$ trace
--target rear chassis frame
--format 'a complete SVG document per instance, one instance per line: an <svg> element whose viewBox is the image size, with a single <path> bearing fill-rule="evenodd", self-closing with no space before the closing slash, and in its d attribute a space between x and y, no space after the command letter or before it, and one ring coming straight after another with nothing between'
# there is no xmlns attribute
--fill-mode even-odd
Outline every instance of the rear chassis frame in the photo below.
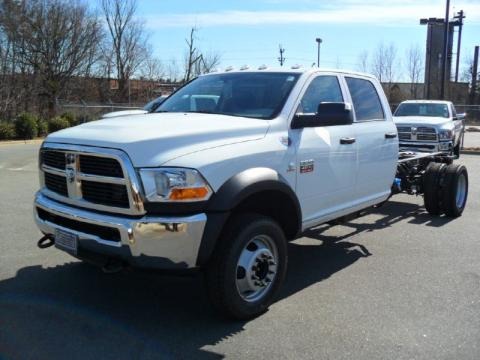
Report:
<svg viewBox="0 0 480 360"><path fill-rule="evenodd" d="M423 180L425 171L429 163L433 162L440 163L444 163L448 165L452 163L455 158L442 152L429 153L400 151L399 154L397 169L394 183L392 186L392 195L400 193L406 193L412 195L419 195L424 193L424 185Z"/></svg>

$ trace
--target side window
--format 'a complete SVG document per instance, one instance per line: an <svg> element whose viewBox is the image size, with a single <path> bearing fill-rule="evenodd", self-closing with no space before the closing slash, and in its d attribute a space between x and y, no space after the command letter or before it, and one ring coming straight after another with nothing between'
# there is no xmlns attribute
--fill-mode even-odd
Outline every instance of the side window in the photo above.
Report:
<svg viewBox="0 0 480 360"><path fill-rule="evenodd" d="M321 102L344 102L340 86L336 76L322 75L312 80L302 98L296 113L311 114L316 114L318 106Z"/></svg>
<svg viewBox="0 0 480 360"><path fill-rule="evenodd" d="M451 105L452 115L454 119L455 117L456 119L457 115L456 109L454 105Z"/></svg>
<svg viewBox="0 0 480 360"><path fill-rule="evenodd" d="M363 79L346 77L346 81L351 95L356 116L357 121L378 120L383 120L385 117L381 102L376 90L372 82L368 80Z"/></svg>

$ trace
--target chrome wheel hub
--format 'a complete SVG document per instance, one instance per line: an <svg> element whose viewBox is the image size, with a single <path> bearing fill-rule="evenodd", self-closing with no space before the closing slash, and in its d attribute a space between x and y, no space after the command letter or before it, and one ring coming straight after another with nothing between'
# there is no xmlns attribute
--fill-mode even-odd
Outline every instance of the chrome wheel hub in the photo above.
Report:
<svg viewBox="0 0 480 360"><path fill-rule="evenodd" d="M267 293L273 282L277 273L277 258L278 254L277 249L273 241L269 236L262 235L256 237L247 243L241 253L237 266L236 283L238 292L243 299L251 302L259 300Z"/></svg>

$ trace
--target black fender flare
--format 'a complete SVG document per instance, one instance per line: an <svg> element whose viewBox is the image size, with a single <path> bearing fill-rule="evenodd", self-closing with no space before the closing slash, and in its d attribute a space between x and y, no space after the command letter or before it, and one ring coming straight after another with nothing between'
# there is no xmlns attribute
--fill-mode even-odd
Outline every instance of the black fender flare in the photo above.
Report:
<svg viewBox="0 0 480 360"><path fill-rule="evenodd" d="M207 211L229 211L233 209L245 199L255 193L268 190L279 191L287 195L295 205L295 210L300 220L301 218L301 208L297 197L295 193L284 178L274 170L269 168L259 167L245 170L228 179L211 198L208 203Z"/></svg>
<svg viewBox="0 0 480 360"><path fill-rule="evenodd" d="M229 178L212 196L209 200L206 208L207 218L207 222L202 239L197 260L197 265L204 265L208 260L215 246L223 227L227 221L230 214L241 202L256 193L264 191L278 191L286 195L294 205L294 209L297 219L297 229L301 232L301 223L302 219L300 203L294 191L283 177L277 172L270 168L258 167L245 170Z"/></svg>

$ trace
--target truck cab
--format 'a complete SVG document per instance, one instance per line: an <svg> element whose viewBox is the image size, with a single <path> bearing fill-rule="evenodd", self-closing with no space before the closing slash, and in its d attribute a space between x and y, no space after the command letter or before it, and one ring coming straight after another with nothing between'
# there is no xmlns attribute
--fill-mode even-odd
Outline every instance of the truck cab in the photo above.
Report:
<svg viewBox="0 0 480 360"><path fill-rule="evenodd" d="M200 76L175 92L151 114L95 121L49 135L40 149L40 189L35 198L34 215L40 231L59 248L82 260L93 262L108 270L126 266L182 271L204 270L209 297L219 310L231 317L245 319L259 315L268 308L285 277L288 257L286 242L298 237L307 229L381 203L389 198L396 175L399 146L396 127L379 81L370 75L337 70L263 69L228 71Z"/></svg>

